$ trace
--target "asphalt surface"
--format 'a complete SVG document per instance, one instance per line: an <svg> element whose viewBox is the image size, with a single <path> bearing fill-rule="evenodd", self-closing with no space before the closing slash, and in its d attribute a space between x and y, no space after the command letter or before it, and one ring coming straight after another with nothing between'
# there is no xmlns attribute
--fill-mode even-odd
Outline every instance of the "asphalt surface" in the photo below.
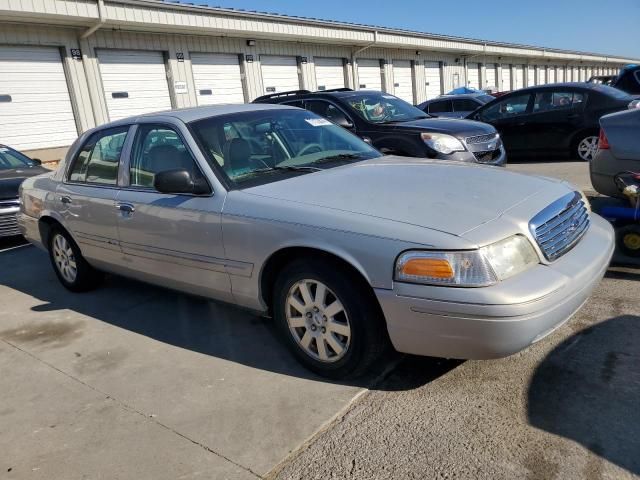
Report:
<svg viewBox="0 0 640 480"><path fill-rule="evenodd" d="M392 355L369 377L350 384L329 383L302 370L275 337L270 323L226 306L111 276L102 288L84 295L71 295L58 284L44 254L18 240L0 243L0 479L125 479L232 478L325 479L329 478L570 479L640 479L640 269L614 266L582 310L558 331L525 351L503 360L465 362ZM578 161L510 164L509 169L563 178L589 191L587 165Z"/></svg>

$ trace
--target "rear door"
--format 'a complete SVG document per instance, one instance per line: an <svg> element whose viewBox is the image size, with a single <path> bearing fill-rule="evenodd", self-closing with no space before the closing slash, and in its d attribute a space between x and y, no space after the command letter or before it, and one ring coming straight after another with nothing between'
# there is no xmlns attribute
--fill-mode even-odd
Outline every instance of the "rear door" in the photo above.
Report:
<svg viewBox="0 0 640 480"><path fill-rule="evenodd" d="M95 133L87 139L72 162L63 182L57 188L55 202L56 208L63 218L63 224L70 232L86 258L92 261L113 265L121 264L123 259L118 242L117 225L118 216L115 204L118 188L118 172L122 153L129 134L130 126L122 126L103 130Z"/></svg>
<svg viewBox="0 0 640 480"><path fill-rule="evenodd" d="M535 96L531 113L527 118L526 125L526 137L541 150L552 152L562 152L569 149L573 136L583 123L584 107L586 102L585 93L564 88L555 88L539 91Z"/></svg>

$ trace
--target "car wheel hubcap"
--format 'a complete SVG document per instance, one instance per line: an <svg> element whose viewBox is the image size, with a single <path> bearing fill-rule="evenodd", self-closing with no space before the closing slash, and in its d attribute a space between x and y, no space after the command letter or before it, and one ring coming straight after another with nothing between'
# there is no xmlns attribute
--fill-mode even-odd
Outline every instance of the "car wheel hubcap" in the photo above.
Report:
<svg viewBox="0 0 640 480"><path fill-rule="evenodd" d="M299 347L308 355L314 359L323 362L332 363L341 359L347 352L350 345L351 333L350 322L343 304L339 299L326 285L316 280L304 279L293 284L288 293L286 300L286 317L290 332Z"/></svg>
<svg viewBox="0 0 640 480"><path fill-rule="evenodd" d="M594 136L584 138L579 144L578 147L578 155L582 160L589 161L593 159L597 151L598 147L598 137Z"/></svg>
<svg viewBox="0 0 640 480"><path fill-rule="evenodd" d="M639 250L640 248L640 236L639 234L631 233L632 234L628 234L623 237L623 242L626 247L630 250Z"/></svg>
<svg viewBox="0 0 640 480"><path fill-rule="evenodd" d="M63 235L56 234L52 242L53 248L53 256L56 267L62 276L67 282L72 283L75 281L77 274L77 269L75 257L72 249L69 243Z"/></svg>

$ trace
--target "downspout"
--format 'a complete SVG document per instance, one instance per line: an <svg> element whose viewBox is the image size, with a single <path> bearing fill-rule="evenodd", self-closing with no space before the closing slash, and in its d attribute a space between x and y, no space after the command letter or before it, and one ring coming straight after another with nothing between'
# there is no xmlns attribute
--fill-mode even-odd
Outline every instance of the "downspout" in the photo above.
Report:
<svg viewBox="0 0 640 480"><path fill-rule="evenodd" d="M373 32L374 34L374 41L357 50L351 54L352 74L352 78L354 89L355 90L359 89L357 88L358 82L357 83L356 61L356 56L360 53L370 48L378 43L378 32L377 30Z"/></svg>
<svg viewBox="0 0 640 480"><path fill-rule="evenodd" d="M106 20L104 9L105 9L104 0L98 0L97 7L98 5L98 10L99 18L98 22L89 28L83 33L79 36L80 40L84 40L93 34L105 24Z"/></svg>

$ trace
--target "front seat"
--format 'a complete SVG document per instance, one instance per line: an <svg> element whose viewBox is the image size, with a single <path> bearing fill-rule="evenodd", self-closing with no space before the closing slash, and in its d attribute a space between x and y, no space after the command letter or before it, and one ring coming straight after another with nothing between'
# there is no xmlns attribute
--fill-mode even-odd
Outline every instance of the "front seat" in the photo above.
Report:
<svg viewBox="0 0 640 480"><path fill-rule="evenodd" d="M251 148L249 143L247 140L240 138L235 138L225 144L224 153L224 159L226 165L227 163L229 171L248 169L251 164Z"/></svg>

